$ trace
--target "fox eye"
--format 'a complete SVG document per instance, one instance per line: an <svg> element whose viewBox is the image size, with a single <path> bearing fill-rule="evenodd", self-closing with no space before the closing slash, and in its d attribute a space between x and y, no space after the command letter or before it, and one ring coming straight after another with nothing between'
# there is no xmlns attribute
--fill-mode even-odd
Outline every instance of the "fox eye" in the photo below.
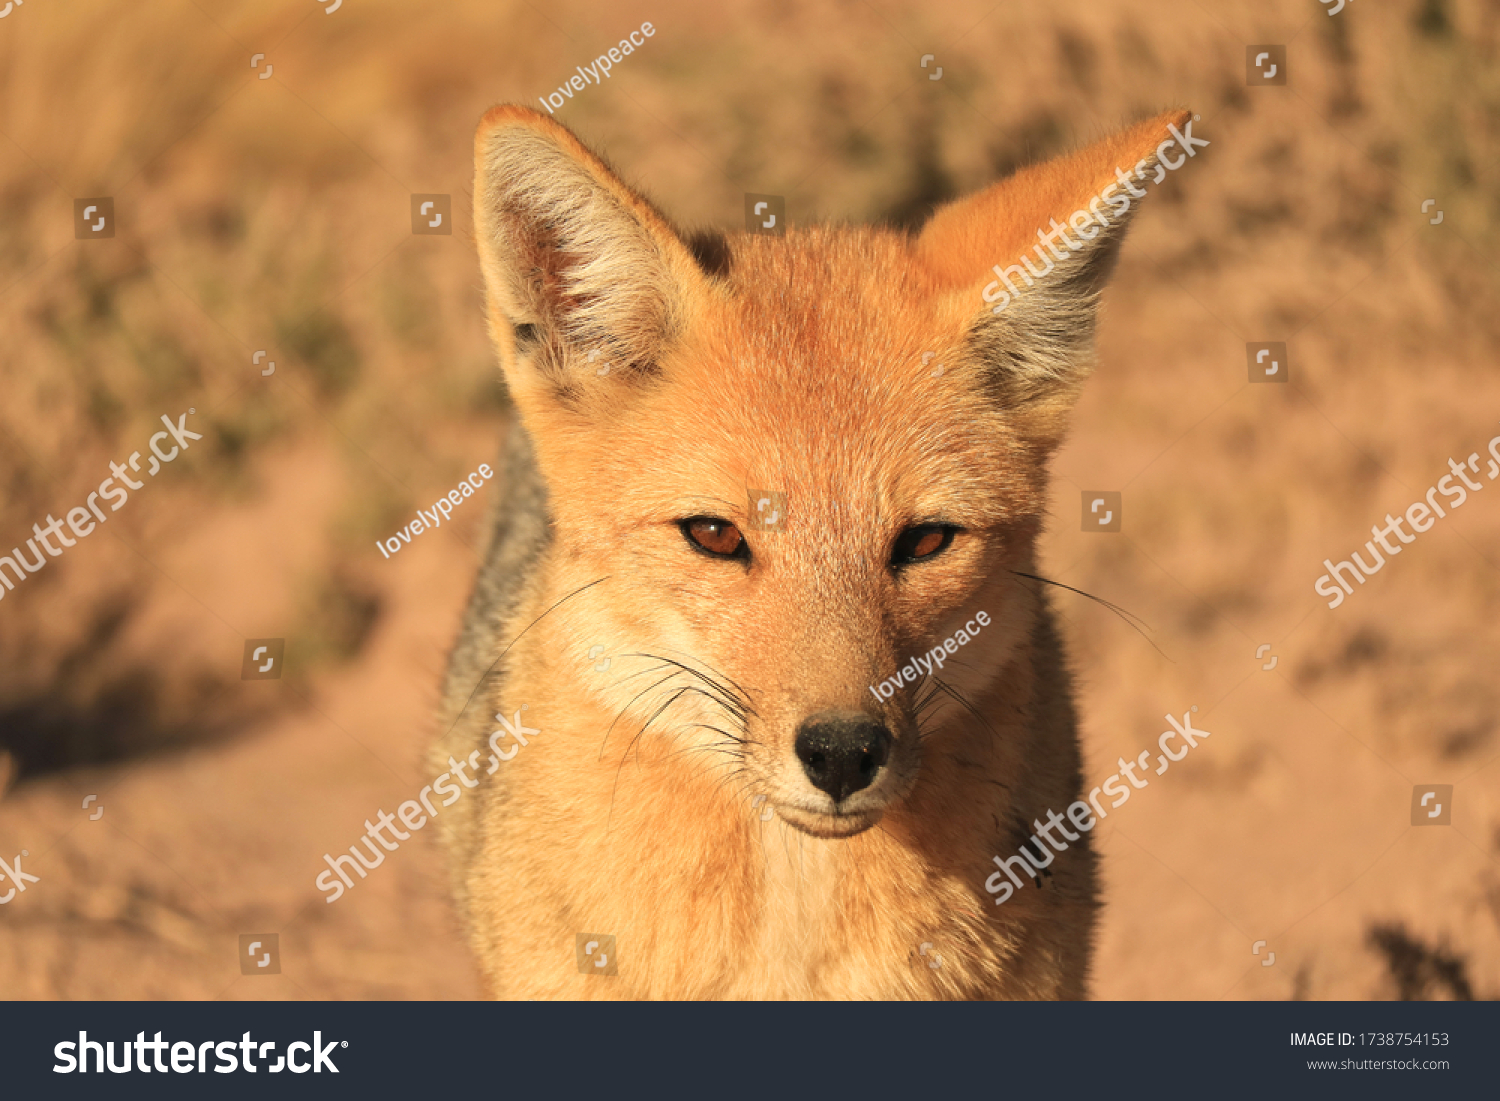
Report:
<svg viewBox="0 0 1500 1101"><path fill-rule="evenodd" d="M730 521L709 517L695 517L680 522L680 528L686 538L695 548L715 557L726 558L748 558L748 546L738 528Z"/></svg>
<svg viewBox="0 0 1500 1101"><path fill-rule="evenodd" d="M905 565L935 556L950 545L958 528L949 525L926 524L907 528L897 539L892 553L891 566Z"/></svg>

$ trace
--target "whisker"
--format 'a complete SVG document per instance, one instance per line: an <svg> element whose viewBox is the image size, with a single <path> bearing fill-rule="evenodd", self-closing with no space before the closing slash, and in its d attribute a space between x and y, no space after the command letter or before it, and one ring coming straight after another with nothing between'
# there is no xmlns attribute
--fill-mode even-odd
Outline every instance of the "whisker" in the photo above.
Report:
<svg viewBox="0 0 1500 1101"><path fill-rule="evenodd" d="M736 692L748 702L750 698L750 692L726 674L701 659L695 659L717 677L725 681L734 688ZM691 657L693 655L683 655Z"/></svg>
<svg viewBox="0 0 1500 1101"><path fill-rule="evenodd" d="M679 699L693 689L689 687L677 688L672 696L655 711L633 738L622 755L617 770L612 792L610 808L606 823L606 832L612 817L612 813L621 773L631 751L656 719Z"/></svg>
<svg viewBox="0 0 1500 1101"><path fill-rule="evenodd" d="M701 746L688 746L670 753L667 757L681 756L690 753L718 753L732 760L742 759L743 753L731 743L725 742Z"/></svg>
<svg viewBox="0 0 1500 1101"><path fill-rule="evenodd" d="M979 712L962 693L946 682L934 678L937 685L975 717L990 735L994 738L995 732L984 715Z"/></svg>
<svg viewBox="0 0 1500 1101"><path fill-rule="evenodd" d="M643 690L634 697L619 711L607 730L599 752L598 760L602 760L604 748L611 733L618 722L640 698L674 678L675 673L663 678L651 686Z"/></svg>
<svg viewBox="0 0 1500 1101"><path fill-rule="evenodd" d="M1011 570L1013 574L1064 589L1092 600L1102 605L1128 621L1134 621L1149 630L1150 626L1144 619L1109 601L1082 590L1039 575Z"/></svg>
<svg viewBox="0 0 1500 1101"><path fill-rule="evenodd" d="M729 733L721 728L699 723L685 724L681 729L700 729L711 730L718 733L740 745L759 745L758 741L747 738L741 738Z"/></svg>
<svg viewBox="0 0 1500 1101"><path fill-rule="evenodd" d="M650 654L633 654L625 656L650 658L659 661L662 666L672 666L683 672L696 677L715 691L713 698L722 706L733 713L741 720L753 711L748 705L738 701L728 691L701 672L672 659Z"/></svg>
<svg viewBox="0 0 1500 1101"><path fill-rule="evenodd" d="M668 759L690 752L712 752L727 758L730 779L744 771L743 763L747 747L760 744L749 736L748 717L757 714L744 689L725 676L733 689L686 662L656 654L630 652L619 657L644 659L656 663L620 678L620 683L666 670L671 670L634 695L617 714L606 732L598 754L601 761L614 727L645 697L665 686L665 699L658 704L633 737L622 754L613 784L606 828L610 826L624 766L635 749L639 763L638 746L641 740L673 705L688 694L697 695L717 706L744 737L737 736L720 727L705 723L690 723L672 727L663 733L670 738L685 730L704 729L719 735L725 740L708 745L691 745L665 754ZM684 674L694 679L695 684L671 685L673 680ZM691 655L683 655L690 661L698 661Z"/></svg>
<svg viewBox="0 0 1500 1101"><path fill-rule="evenodd" d="M731 678L698 659L693 660L698 660L716 675L729 683L735 691L731 692L719 683L700 671L686 666L680 666L686 671L712 685L730 699L736 701L737 705L752 715L758 715L751 703L749 692ZM662 660L673 660L652 654ZM742 699L744 703L737 703Z"/></svg>
<svg viewBox="0 0 1500 1101"><path fill-rule="evenodd" d="M720 782L720 787L726 786L731 781L738 777L742 776L746 777L744 785L740 789L738 797L741 798L749 791L753 783L753 779L749 778L742 764L741 766L734 770L730 775Z"/></svg>
<svg viewBox="0 0 1500 1101"><path fill-rule="evenodd" d="M467 712L476 695L494 673L500 662L530 629L562 604L583 592L609 579L613 575L607 575L573 591L557 601L517 635L479 679L458 715L448 729L449 734Z"/></svg>
<svg viewBox="0 0 1500 1101"><path fill-rule="evenodd" d="M1012 570L1012 574L1057 587L1082 596L1101 605L1115 614L1145 638L1154 649L1171 663L1177 664L1149 638L1146 632L1151 629L1149 624L1138 616L1109 601L1071 586L1034 574Z"/></svg>
<svg viewBox="0 0 1500 1101"><path fill-rule="evenodd" d="M694 685L685 686L685 690L701 696L723 707L723 701L711 692L707 691ZM746 729L745 716L741 713L736 712L729 708L724 708L742 729Z"/></svg>
<svg viewBox="0 0 1500 1101"><path fill-rule="evenodd" d="M689 687L683 687L676 690L674 694L656 710L641 728L631 742L622 758L621 767L623 767L624 759L629 756L630 751L650 727L655 720L673 704L684 695L694 690Z"/></svg>

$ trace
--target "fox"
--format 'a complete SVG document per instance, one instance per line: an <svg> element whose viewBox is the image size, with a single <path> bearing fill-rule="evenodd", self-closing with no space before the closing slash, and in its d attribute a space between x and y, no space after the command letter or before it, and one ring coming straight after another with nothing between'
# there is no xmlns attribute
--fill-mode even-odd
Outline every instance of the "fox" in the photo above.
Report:
<svg viewBox="0 0 1500 1101"><path fill-rule="evenodd" d="M456 910L488 999L1087 999L1100 900L1098 860L1086 834L997 900L995 866L1019 849L1042 817L1081 798L1082 760L1072 674L1036 558L1047 507L1050 459L1065 438L1070 410L1093 367L1099 302L1144 187L1172 148L1191 112L1169 110L936 208L922 227L787 225L780 234L680 229L562 123L523 106L499 105L484 114L475 136L474 231L490 330L510 403L477 578L444 676L430 763L472 787L440 821Z"/></svg>

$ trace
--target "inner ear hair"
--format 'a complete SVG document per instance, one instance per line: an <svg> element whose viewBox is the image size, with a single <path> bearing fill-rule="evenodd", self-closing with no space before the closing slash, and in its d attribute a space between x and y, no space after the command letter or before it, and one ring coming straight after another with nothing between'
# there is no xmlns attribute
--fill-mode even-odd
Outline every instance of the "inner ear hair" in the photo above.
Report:
<svg viewBox="0 0 1500 1101"><path fill-rule="evenodd" d="M703 274L711 278L720 279L727 277L733 269L733 258L726 235L718 229L699 229L687 235L685 242Z"/></svg>
<svg viewBox="0 0 1500 1101"><path fill-rule="evenodd" d="M662 217L624 185L565 129L513 113L480 130L476 190L477 236L495 323L507 323L516 355L525 356L555 385L574 375L583 378L591 355L621 374L649 373L680 326L680 295L669 254L674 248L690 266L688 253Z"/></svg>
<svg viewBox="0 0 1500 1101"><path fill-rule="evenodd" d="M971 329L967 344L981 365L986 388L1004 408L1021 409L1053 396L1069 397L1074 384L1081 384L1092 369L1099 303L1104 289L1116 265L1126 228L1119 223L1099 232L1099 238L1088 249L1021 294L1016 302L998 316L985 309Z"/></svg>
<svg viewBox="0 0 1500 1101"><path fill-rule="evenodd" d="M516 352L522 356L531 354L540 341L537 325L530 323L522 323L513 325L513 330Z"/></svg>

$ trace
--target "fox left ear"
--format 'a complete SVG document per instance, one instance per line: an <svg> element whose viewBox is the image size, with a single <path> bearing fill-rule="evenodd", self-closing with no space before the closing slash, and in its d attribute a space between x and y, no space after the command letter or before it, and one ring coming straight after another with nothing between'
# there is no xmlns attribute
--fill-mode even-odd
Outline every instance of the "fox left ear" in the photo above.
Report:
<svg viewBox="0 0 1500 1101"><path fill-rule="evenodd" d="M952 295L948 305L957 321L969 326L969 344L984 373L987 386L1041 444L1049 448L1061 440L1066 413L1093 364L1093 340L1099 295L1114 267L1127 226L1147 190L1209 143L1191 134L1190 111L1167 112L1072 154L1026 168L977 194L939 209L915 243L915 252Z"/></svg>
<svg viewBox="0 0 1500 1101"><path fill-rule="evenodd" d="M509 388L524 412L551 396L575 406L586 392L614 391L622 379L638 379L656 372L661 354L683 328L689 295L707 282L692 253L661 214L622 182L567 129L538 111L503 105L487 112L476 133L475 223L478 249L488 294L491 334L498 348Z"/></svg>

